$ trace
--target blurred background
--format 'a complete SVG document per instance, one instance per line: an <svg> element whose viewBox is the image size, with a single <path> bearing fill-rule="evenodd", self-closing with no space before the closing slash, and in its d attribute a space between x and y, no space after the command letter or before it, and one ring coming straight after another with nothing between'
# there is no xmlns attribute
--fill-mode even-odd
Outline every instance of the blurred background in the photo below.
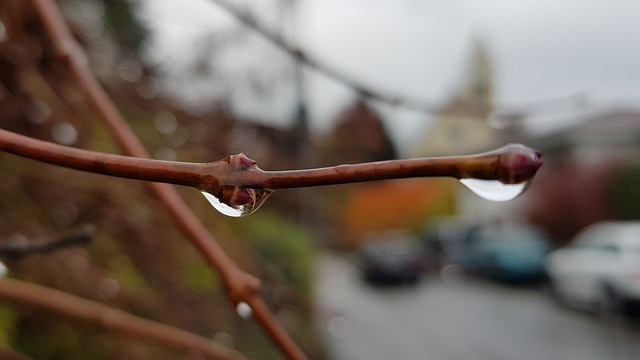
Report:
<svg viewBox="0 0 640 360"><path fill-rule="evenodd" d="M525 193L511 202L493 202L480 198L452 179L417 179L275 192L257 213L233 220L216 212L196 190L181 188L180 192L232 257L244 268L264 280L263 298L310 358L351 359L540 359L632 359L640 352L640 331L636 320L640 307L640 185L640 46L631 35L640 31L637 17L640 7L635 1L483 2L316 0L223 1L63 0L57 2L105 88L155 159L210 162L242 151L264 169L293 169L412 157L459 155L489 150L514 141L542 150L544 165ZM96 232L90 244L47 253L2 255L9 276L40 283L203 335L259 360L281 357L255 323L239 318L227 303L218 279L180 233L142 183L71 171L0 153L0 247L32 246L63 237L90 223ZM55 61L49 40L28 2L6 0L0 3L0 127L64 145L117 153L119 149L65 66ZM34 359L182 358L191 355L172 352L35 308L0 303L0 342ZM230 6L303 52L303 57L293 56L240 22L223 5ZM377 93L403 99L414 106L386 102Z"/></svg>

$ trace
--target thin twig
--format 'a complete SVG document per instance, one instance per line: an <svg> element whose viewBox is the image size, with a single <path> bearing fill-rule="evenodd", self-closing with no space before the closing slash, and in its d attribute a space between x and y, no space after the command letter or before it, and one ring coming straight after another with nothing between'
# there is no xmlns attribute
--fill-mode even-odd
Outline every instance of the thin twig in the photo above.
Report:
<svg viewBox="0 0 640 360"><path fill-rule="evenodd" d="M149 183L152 190L165 205L188 238L206 260L220 275L228 291L230 301L234 303L244 301L250 304L263 304L253 309L254 316L281 351L290 359L307 359L306 355L300 350L293 340L282 327L259 296L260 290L260 280L241 269L226 253L173 187L163 183ZM67 62L72 73L97 109L126 154L142 158L149 157L147 151L94 76L84 52L71 33L54 1L50 0L31 0L38 13L60 59Z"/></svg>
<svg viewBox="0 0 640 360"><path fill-rule="evenodd" d="M540 153L523 145L511 144L489 152L474 155L431 158L421 158L342 165L331 167L282 171L264 171L257 167L255 162L242 154L230 156L222 160L210 163L195 163L167 161L131 157L94 152L60 145L31 138L0 129L0 150L24 157L74 169L107 175L141 180L162 182L193 187L204 191L217 192L221 186L234 186L248 188L277 190L278 189L343 184L350 183L414 177L435 177L472 178L488 180L497 180L506 184L520 183L532 179L541 165Z"/></svg>
<svg viewBox="0 0 640 360"><path fill-rule="evenodd" d="M0 255L13 257L34 254L39 254L51 252L59 249L88 244L93 239L94 231L93 226L88 225L73 233L50 240L43 243L31 244L9 244L0 246Z"/></svg>
<svg viewBox="0 0 640 360"><path fill-rule="evenodd" d="M88 300L54 289L19 280L6 278L0 280L0 297L19 303L26 303L55 311L66 316L91 322L112 330L120 332L142 340L153 342L160 345L188 352L195 352L202 356L212 359L246 359L243 355L236 351L223 346L208 339L180 329L135 316L94 301Z"/></svg>

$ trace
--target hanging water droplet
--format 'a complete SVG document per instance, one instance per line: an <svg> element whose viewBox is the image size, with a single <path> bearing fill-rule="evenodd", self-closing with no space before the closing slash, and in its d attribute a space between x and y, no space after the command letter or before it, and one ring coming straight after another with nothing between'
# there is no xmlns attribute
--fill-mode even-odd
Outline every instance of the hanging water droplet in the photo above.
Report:
<svg viewBox="0 0 640 360"><path fill-rule="evenodd" d="M253 312L252 308L245 302L239 302L236 306L236 313L241 317L244 319L248 319L252 316Z"/></svg>
<svg viewBox="0 0 640 360"><path fill-rule="evenodd" d="M522 194L530 182L528 181L516 184L504 184L496 180L485 180L469 178L460 179L460 182L477 195L485 199L493 201L506 201L511 200Z"/></svg>
<svg viewBox="0 0 640 360"><path fill-rule="evenodd" d="M273 191L268 189L257 189L245 188L234 186L226 186L221 190L217 196L205 191L201 191L205 197L214 208L223 214L232 217L240 217L248 215L256 211L265 201Z"/></svg>

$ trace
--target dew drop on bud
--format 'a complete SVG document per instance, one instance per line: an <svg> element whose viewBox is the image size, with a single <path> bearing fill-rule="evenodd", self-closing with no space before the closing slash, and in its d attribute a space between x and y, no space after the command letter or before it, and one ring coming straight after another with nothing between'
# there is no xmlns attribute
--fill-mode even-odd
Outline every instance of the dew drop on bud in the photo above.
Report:
<svg viewBox="0 0 640 360"><path fill-rule="evenodd" d="M470 178L460 179L460 182L477 195L485 199L493 201L506 201L511 200L517 197L525 191L530 182L526 181L521 183L513 184L503 184L502 182L495 180L485 180Z"/></svg>
<svg viewBox="0 0 640 360"><path fill-rule="evenodd" d="M232 217L240 217L248 215L256 211L265 201L273 191L268 189L254 189L230 186L225 189L217 196L205 191L201 191L205 197L214 208L223 214Z"/></svg>

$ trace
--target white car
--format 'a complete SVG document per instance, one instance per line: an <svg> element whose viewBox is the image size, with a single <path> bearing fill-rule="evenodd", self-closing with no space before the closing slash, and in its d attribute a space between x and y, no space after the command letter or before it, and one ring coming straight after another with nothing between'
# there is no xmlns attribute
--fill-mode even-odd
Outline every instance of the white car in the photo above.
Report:
<svg viewBox="0 0 640 360"><path fill-rule="evenodd" d="M549 256L546 263L546 270L553 293L561 302L574 307L595 310L605 309L631 315L640 315L640 222L623 222L598 223L583 230L568 247L553 251Z"/></svg>

